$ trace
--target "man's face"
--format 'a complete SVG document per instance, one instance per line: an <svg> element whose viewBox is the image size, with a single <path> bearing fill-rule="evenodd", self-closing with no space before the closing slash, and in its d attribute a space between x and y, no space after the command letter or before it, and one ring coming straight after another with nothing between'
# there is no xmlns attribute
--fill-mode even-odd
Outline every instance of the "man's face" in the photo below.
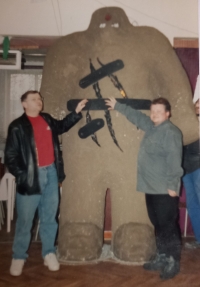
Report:
<svg viewBox="0 0 200 287"><path fill-rule="evenodd" d="M199 108L200 109L199 103L199 99L198 99L195 104L195 112L198 117L200 114Z"/></svg>
<svg viewBox="0 0 200 287"><path fill-rule="evenodd" d="M26 112L26 113L30 114L34 113L32 114L39 114L43 107L43 102L41 96L37 93L33 93L35 94L29 94L26 99L26 100L22 102L22 104Z"/></svg>
<svg viewBox="0 0 200 287"><path fill-rule="evenodd" d="M154 104L156 105L151 105L150 112L150 118L154 124L156 126L160 124L169 118L170 113L168 113L170 112L165 110L165 106L162 104Z"/></svg>

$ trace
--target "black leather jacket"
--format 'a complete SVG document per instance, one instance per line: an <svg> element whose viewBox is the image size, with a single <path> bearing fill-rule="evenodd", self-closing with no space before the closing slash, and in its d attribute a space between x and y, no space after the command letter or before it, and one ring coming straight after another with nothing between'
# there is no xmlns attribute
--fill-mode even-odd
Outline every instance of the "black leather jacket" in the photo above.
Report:
<svg viewBox="0 0 200 287"><path fill-rule="evenodd" d="M36 150L34 138L33 130L32 126L25 113L24 114L12 122L9 126L8 133L5 150L5 163L10 173L12 173L16 178L17 190L20 194L27 195L40 194L40 189L38 177L38 170L36 154ZM68 131L72 127L82 118L82 113L76 114L76 112L72 112L66 116L63 120L57 120L53 118L47 113L40 113L40 114L48 124L51 129L52 133L53 147L54 145L55 164L56 168L59 182L63 181L65 177L63 161L59 145L58 135Z"/></svg>

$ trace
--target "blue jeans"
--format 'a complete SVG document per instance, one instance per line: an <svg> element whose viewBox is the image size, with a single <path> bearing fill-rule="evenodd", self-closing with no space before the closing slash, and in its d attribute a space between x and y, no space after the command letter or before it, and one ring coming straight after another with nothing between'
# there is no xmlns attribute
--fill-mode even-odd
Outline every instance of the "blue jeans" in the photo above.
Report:
<svg viewBox="0 0 200 287"><path fill-rule="evenodd" d="M185 175L183 178L183 181L186 193L186 203L189 216L190 217L194 233L196 239L200 244L200 168L193 172Z"/></svg>
<svg viewBox="0 0 200 287"><path fill-rule="evenodd" d="M33 195L22 195L17 192L16 199L17 218L16 227L14 240L13 247L13 259L25 259L28 257L27 252L30 243L31 235L31 230L35 213L38 207L38 211L40 223L40 227L39 232L42 243L42 257L49 253L55 253L55 248L54 244L58 226L56 219L56 215L58 208L59 197L58 188L58 183L57 172L54 164L47 166L38 168L38 173L41 190L41 194Z"/></svg>

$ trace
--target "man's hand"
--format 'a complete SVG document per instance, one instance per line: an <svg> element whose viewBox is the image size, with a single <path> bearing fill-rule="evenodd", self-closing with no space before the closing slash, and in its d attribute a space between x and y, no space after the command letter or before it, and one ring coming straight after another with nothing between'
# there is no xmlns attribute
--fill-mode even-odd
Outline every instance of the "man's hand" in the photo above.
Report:
<svg viewBox="0 0 200 287"><path fill-rule="evenodd" d="M116 102L116 99L113 97L108 98L106 101L105 99L106 106L110 107L107 109L109 110L113 110L115 106Z"/></svg>
<svg viewBox="0 0 200 287"><path fill-rule="evenodd" d="M82 110L85 106L88 101L89 100L85 99L81 101L80 101L77 106L75 110L75 111L77 114L82 111Z"/></svg>
<svg viewBox="0 0 200 287"><path fill-rule="evenodd" d="M168 193L171 197L175 197L178 196L176 192L172 190L168 189Z"/></svg>

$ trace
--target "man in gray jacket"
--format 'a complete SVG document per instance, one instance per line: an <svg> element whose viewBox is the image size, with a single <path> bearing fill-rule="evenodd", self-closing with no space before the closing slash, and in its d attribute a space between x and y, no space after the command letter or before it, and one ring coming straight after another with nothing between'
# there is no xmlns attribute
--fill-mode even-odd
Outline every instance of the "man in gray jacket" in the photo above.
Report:
<svg viewBox="0 0 200 287"><path fill-rule="evenodd" d="M150 219L155 229L157 252L154 258L142 266L147 270L161 270L160 277L163 279L168 279L173 277L180 271L180 259L181 247L180 232L178 222L178 198L180 187L180 178L184 172L181 167L182 155L182 134L180 130L169 121L171 107L168 101L164 98L158 98L152 101L150 111L150 117L137 110L118 102L113 97L105 101L109 110L114 109L126 116L128 120L134 124L139 128L145 131L144 137L141 143L140 150L138 156L137 190L145 193L147 210Z"/></svg>

